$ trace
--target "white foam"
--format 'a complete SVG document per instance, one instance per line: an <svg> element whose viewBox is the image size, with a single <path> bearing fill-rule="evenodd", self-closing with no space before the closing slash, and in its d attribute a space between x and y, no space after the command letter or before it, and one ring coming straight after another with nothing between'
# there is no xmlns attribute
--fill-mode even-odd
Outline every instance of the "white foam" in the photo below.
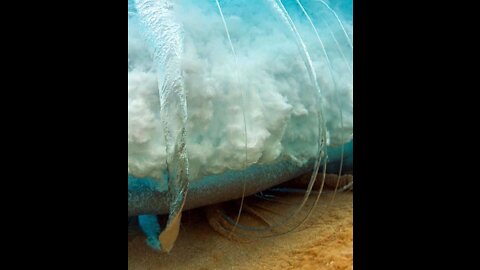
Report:
<svg viewBox="0 0 480 270"><path fill-rule="evenodd" d="M191 179L223 172L230 169L242 169L244 157L244 142L241 91L245 91L247 103L245 108L248 136L247 144L249 164L273 162L285 155L302 162L315 155L318 135L316 110L322 105L325 114L330 144L342 144L351 139L353 132L352 106L353 102L353 86L351 76L329 33L317 27L329 52L336 84L331 80L325 60L316 42L316 38L307 21L296 18L297 27L309 50L322 92L322 104L316 104L315 94L294 39L284 28L279 19L269 12L266 6L257 5L249 9L244 6L240 8L227 5L222 6L238 59L238 71L239 85L235 85L235 62L225 34L222 22L214 3L200 5L201 1L183 0L178 16L184 27L184 48L182 67L188 107L187 144ZM166 152L159 116L158 82L148 48L139 32L140 27L134 17L129 17L129 62L128 119L129 173L139 177L147 176L161 178L165 165ZM340 120L340 109L343 116L343 130ZM345 22L346 28L351 30L351 25Z"/></svg>

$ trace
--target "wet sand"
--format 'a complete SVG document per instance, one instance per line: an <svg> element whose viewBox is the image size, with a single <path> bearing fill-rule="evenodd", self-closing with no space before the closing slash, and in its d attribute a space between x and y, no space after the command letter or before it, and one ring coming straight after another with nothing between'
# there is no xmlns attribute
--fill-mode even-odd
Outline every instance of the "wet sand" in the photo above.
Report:
<svg viewBox="0 0 480 270"><path fill-rule="evenodd" d="M180 235L170 254L165 254L153 251L146 245L144 236L137 232L129 234L128 243L128 269L136 270L151 269L281 269L353 269L353 192L337 193L334 201L330 205L332 194L322 195L318 206L301 230L273 237L257 239L249 242L230 240L216 232L209 224L203 209L192 210L184 213Z"/></svg>

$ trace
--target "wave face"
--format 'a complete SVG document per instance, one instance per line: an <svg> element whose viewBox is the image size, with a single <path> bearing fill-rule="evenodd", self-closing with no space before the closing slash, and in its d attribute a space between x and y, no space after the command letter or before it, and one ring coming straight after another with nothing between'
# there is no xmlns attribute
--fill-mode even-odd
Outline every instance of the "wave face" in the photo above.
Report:
<svg viewBox="0 0 480 270"><path fill-rule="evenodd" d="M205 176L222 173L229 170L240 170L250 165L275 163L282 159L290 159L302 164L317 156L321 134L325 133L328 146L339 146L353 139L352 24L352 1L243 0L229 1L196 0L162 1L128 1L128 174L137 177L147 177L161 180L166 177L167 161L187 169L189 181L195 181ZM172 159L180 149L183 153Z"/></svg>

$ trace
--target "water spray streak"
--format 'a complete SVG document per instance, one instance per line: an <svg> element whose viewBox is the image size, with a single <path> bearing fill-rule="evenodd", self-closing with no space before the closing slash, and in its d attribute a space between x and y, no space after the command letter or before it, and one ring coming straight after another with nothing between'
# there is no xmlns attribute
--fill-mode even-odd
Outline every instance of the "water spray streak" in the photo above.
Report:
<svg viewBox="0 0 480 270"><path fill-rule="evenodd" d="M273 9L289 27L296 40L301 53L310 79L317 93L318 132L319 135L317 157L314 167L314 171L312 175L303 200L299 206L291 216L292 217L297 215L305 205L313 188L321 164L325 154L326 132L326 127L320 101L320 97L322 93L319 85L318 84L316 73L315 73L312 61L305 44L290 16L280 0L267 0L272 5ZM326 165L327 156L325 157L325 164ZM323 184L324 179L322 181L322 188Z"/></svg>
<svg viewBox="0 0 480 270"><path fill-rule="evenodd" d="M353 44L345 29L343 24L335 11L325 2L321 0L317 0L317 1L322 3L322 4L326 6L326 7L334 16L341 27L342 30L344 34L346 39L347 39L348 44L353 50Z"/></svg>
<svg viewBox="0 0 480 270"><path fill-rule="evenodd" d="M304 14L313 30L319 42L326 60L328 67L329 74L333 82L335 90L337 88L337 84L332 72L332 65L329 57L327 53L324 45L315 26L313 22L301 3L300 0L296 0L296 2L301 9L303 14ZM334 194L332 200L334 200L342 172L343 164L344 146L342 145L341 153L340 166L338 174L337 183ZM344 127L343 120L343 114L341 109L339 110L340 116L340 122L342 133L343 134ZM341 108L340 103L338 97L338 93L339 92L335 91L335 101L337 104L338 108ZM319 200L322 190L319 191L314 206L311 210L316 206ZM346 61L348 68L350 64ZM336 15L332 9L332 12ZM341 26L343 30L343 25L341 25ZM342 51L339 49L340 53ZM342 137L342 142L344 139ZM338 45L338 42L335 43ZM334 36L335 42L336 40ZM342 55L343 57L343 52Z"/></svg>
<svg viewBox="0 0 480 270"><path fill-rule="evenodd" d="M186 147L187 104L180 63L183 50L183 33L181 25L176 22L174 15L174 6L173 1L165 0L139 0L136 7L143 22L148 39L153 50L154 60L157 68L160 100L160 112L165 139L167 156L168 186L169 216L166 228L159 235L161 247L164 251L170 251L178 235L181 215L188 189L188 159Z"/></svg>
<svg viewBox="0 0 480 270"><path fill-rule="evenodd" d="M238 60L233 44L231 40L230 33L221 8L220 4L218 0L216 2L226 33L235 62L235 83L238 87L239 84L238 75ZM246 99L244 90L242 90L242 113L244 128L245 148L245 157L243 169L247 169L248 157L248 148L247 150L248 139L246 119L245 112L245 105ZM244 174L243 181L243 185L242 196L240 205L235 224L232 229L231 233L229 234L233 234L236 227L240 219L244 203L245 192L246 188L246 182Z"/></svg>

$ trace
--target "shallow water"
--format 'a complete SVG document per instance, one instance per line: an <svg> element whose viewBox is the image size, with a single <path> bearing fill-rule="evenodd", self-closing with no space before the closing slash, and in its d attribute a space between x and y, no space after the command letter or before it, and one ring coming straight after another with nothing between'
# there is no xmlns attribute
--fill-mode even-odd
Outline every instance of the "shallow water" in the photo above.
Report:
<svg viewBox="0 0 480 270"><path fill-rule="evenodd" d="M287 180L286 174L293 177L313 168L312 182L319 168L342 170L343 152L326 150L334 148L344 150L351 159L353 132L353 87L352 76L353 46L351 1L289 0L237 1L157 0L128 0L128 147L129 217L131 204L138 208L140 214L169 214L167 223L158 228L154 216L144 216L142 222L154 225L148 234L156 240L158 231L162 231L160 238L165 250L172 248L179 231L179 224L184 224L181 214L189 205L200 206L249 195ZM307 200L297 200L298 207L288 219L295 217ZM162 207L152 202L152 196L161 196ZM150 182L145 189L134 189L146 179ZM145 212L148 200L151 211ZM213 184L203 179L216 179ZM273 179L276 174L285 176Z"/></svg>

